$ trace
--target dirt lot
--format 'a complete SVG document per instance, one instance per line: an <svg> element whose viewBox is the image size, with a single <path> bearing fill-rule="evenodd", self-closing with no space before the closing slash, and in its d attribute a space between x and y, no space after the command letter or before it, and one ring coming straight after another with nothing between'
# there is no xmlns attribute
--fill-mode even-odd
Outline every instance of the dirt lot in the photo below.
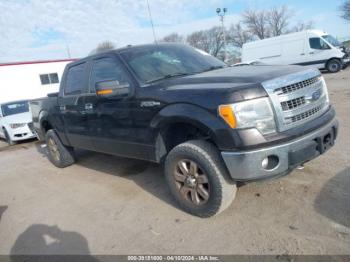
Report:
<svg viewBox="0 0 350 262"><path fill-rule="evenodd" d="M341 127L339 138L335 147L325 155L307 164L304 170L298 170L281 179L263 183L250 184L240 188L236 200L228 210L216 217L207 219L200 219L189 215L178 209L167 189L161 168L153 164L88 152L78 152L78 160L77 164L65 169L54 168L45 157L39 143L34 141L9 147L0 141L0 254L58 254L170 254L350 254L350 123L349 119L350 105L350 69L337 74L325 74L330 91L331 100L336 108Z"/></svg>

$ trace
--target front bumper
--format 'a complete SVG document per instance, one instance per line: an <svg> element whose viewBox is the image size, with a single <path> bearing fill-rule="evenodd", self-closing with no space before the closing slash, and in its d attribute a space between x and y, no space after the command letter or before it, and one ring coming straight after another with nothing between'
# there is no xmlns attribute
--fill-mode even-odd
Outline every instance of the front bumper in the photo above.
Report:
<svg viewBox="0 0 350 262"><path fill-rule="evenodd" d="M29 123L24 126L19 128L13 129L12 130L11 134L10 132L10 137L12 141L19 141L29 139L37 137L36 136L35 132L31 126L31 123Z"/></svg>
<svg viewBox="0 0 350 262"><path fill-rule="evenodd" d="M304 136L285 143L256 150L233 152L221 152L222 156L232 179L239 181L253 181L266 179L287 174L300 165L322 154L334 145L338 130L338 122L335 118L326 125ZM265 160L264 165L262 164L264 159L268 159L269 161Z"/></svg>

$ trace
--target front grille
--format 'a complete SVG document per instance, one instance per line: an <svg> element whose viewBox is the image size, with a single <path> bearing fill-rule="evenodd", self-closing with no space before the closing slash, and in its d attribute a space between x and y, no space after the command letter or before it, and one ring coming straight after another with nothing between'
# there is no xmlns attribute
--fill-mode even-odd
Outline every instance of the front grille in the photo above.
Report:
<svg viewBox="0 0 350 262"><path fill-rule="evenodd" d="M309 86L321 80L319 76L309 79L305 80L300 82L289 85L279 88L278 88L274 91L278 94L287 94Z"/></svg>
<svg viewBox="0 0 350 262"><path fill-rule="evenodd" d="M311 117L322 109L322 105L318 106L300 114L291 117L287 117L286 120L287 122L294 123L298 121L304 120Z"/></svg>
<svg viewBox="0 0 350 262"><path fill-rule="evenodd" d="M284 131L298 126L306 122L316 118L328 109L328 98L323 79L318 70L310 69L308 70L270 80L262 83L270 98L276 115L276 124L279 131Z"/></svg>
<svg viewBox="0 0 350 262"><path fill-rule="evenodd" d="M307 103L306 102L305 96L302 96L288 101L282 102L281 101L282 110L285 111L294 109L299 107Z"/></svg>

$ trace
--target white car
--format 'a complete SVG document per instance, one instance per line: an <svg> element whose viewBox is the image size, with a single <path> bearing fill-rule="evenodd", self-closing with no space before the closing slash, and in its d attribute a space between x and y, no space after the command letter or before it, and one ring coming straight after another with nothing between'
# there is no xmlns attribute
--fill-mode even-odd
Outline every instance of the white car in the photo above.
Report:
<svg viewBox="0 0 350 262"><path fill-rule="evenodd" d="M9 145L13 145L17 141L29 139L37 137L32 126L32 117L29 111L29 105L28 101L14 101L16 102L11 102L0 104L0 137L5 139Z"/></svg>

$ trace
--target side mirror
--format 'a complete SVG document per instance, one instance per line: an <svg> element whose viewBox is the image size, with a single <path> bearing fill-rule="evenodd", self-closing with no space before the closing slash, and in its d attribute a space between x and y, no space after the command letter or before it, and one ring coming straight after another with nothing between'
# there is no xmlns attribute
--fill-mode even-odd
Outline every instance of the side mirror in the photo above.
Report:
<svg viewBox="0 0 350 262"><path fill-rule="evenodd" d="M117 80L109 80L105 81L97 82L95 85L96 94L99 96L107 97L118 96L127 96L130 92L130 87L129 83L125 82L121 83Z"/></svg>

